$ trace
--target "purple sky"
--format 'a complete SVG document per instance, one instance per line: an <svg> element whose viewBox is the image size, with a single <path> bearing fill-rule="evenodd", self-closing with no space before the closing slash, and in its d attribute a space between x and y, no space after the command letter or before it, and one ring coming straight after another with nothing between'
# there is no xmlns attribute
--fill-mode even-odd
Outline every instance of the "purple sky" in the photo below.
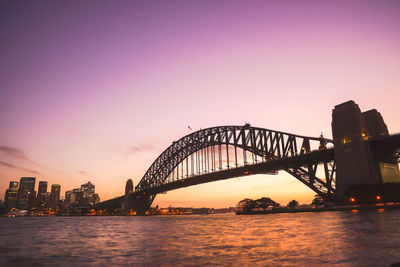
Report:
<svg viewBox="0 0 400 267"><path fill-rule="evenodd" d="M256 126L317 137L322 131L326 137L331 137L331 110L335 105L353 98L363 111L374 108L381 112L391 133L400 133L400 124L398 102L400 98L400 1L224 1L68 1L63 3L51 1L1 1L0 6L0 199L11 180L18 180L22 176L36 176L38 180L61 184L63 192L91 180L103 200L122 194L128 177L137 184L154 159L175 140L187 134L188 124L194 130L218 125L241 124L247 121ZM282 171L279 176L257 175L181 189L157 197L154 204L167 205L224 207L232 206L245 197L269 196L284 204L293 198L309 203L315 193Z"/></svg>

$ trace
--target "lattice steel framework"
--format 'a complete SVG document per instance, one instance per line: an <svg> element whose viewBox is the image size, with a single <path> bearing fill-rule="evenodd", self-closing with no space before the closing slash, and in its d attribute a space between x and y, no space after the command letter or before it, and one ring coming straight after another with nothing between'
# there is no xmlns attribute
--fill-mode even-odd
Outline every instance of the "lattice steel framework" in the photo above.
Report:
<svg viewBox="0 0 400 267"><path fill-rule="evenodd" d="M321 137L308 137L254 127L247 124L243 126L221 126L204 129L190 134L173 143L156 159L147 171L135 189L137 193L148 191L152 188L181 180L185 180L200 175L233 169L244 165L248 165L304 155L313 153L313 151L323 150L327 148L327 144L331 144L332 140ZM318 194L327 198L332 196L335 190L335 161L331 159L304 166L298 165L277 169L283 169L308 186ZM150 203L154 200L155 194L150 196ZM323 179L316 175L323 176Z"/></svg>

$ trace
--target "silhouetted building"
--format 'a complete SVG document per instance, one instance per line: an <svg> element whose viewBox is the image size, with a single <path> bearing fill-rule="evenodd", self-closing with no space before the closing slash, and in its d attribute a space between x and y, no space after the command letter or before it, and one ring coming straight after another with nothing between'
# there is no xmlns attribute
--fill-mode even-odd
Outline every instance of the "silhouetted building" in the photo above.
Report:
<svg viewBox="0 0 400 267"><path fill-rule="evenodd" d="M77 188L70 191L69 190L68 197L68 202L66 203L77 206L82 205L83 195L83 191L82 193L81 188Z"/></svg>
<svg viewBox="0 0 400 267"><path fill-rule="evenodd" d="M38 210L42 210L46 209L48 200L47 187L47 181L39 181L37 199L37 208Z"/></svg>
<svg viewBox="0 0 400 267"><path fill-rule="evenodd" d="M10 181L9 185L9 189L13 191L18 191L18 189L19 183L16 181Z"/></svg>
<svg viewBox="0 0 400 267"><path fill-rule="evenodd" d="M53 184L51 188L49 203L49 205L48 205L50 209L55 210L59 202L60 198L60 192L61 186L58 184Z"/></svg>
<svg viewBox="0 0 400 267"><path fill-rule="evenodd" d="M71 198L72 190L69 190L65 192L65 197L64 201L67 205L68 204L71 202Z"/></svg>
<svg viewBox="0 0 400 267"><path fill-rule="evenodd" d="M18 193L18 187L19 183L15 181L11 181L8 188L5 193L4 206L7 212L11 210L12 208L16 208L17 207Z"/></svg>
<svg viewBox="0 0 400 267"><path fill-rule="evenodd" d="M95 187L89 180L86 184L82 184L81 186L81 190L83 193L83 202L85 203L81 203L85 206L89 205L93 205L95 201Z"/></svg>
<svg viewBox="0 0 400 267"><path fill-rule="evenodd" d="M95 193L95 186L89 181L88 183L82 184L80 188L76 188L65 192L65 204L71 206L88 206L93 205L99 202L100 202L100 198L98 194Z"/></svg>
<svg viewBox="0 0 400 267"><path fill-rule="evenodd" d="M36 193L34 189L35 188L35 184L36 178L34 177L23 177L20 179L20 183L17 196L18 197L17 204L17 208L21 210L27 210L32 207L32 205L36 196Z"/></svg>

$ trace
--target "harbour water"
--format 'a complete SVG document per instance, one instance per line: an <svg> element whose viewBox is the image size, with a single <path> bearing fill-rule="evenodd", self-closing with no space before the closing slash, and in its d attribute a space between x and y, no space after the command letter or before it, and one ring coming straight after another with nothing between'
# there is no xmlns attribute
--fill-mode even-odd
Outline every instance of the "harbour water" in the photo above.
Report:
<svg viewBox="0 0 400 267"><path fill-rule="evenodd" d="M368 210L364 211L343 211L329 212L240 216L232 214L208 215L133 217L48 217L0 218L0 266L228 266L387 266L400 261L400 210Z"/></svg>

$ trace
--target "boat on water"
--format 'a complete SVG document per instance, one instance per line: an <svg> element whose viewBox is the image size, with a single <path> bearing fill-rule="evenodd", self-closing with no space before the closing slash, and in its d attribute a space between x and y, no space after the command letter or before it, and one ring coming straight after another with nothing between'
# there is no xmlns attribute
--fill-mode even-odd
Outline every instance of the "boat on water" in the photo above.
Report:
<svg viewBox="0 0 400 267"><path fill-rule="evenodd" d="M28 215L28 211L26 210L19 210L15 208L14 208L6 215L9 217L21 217L26 216Z"/></svg>

